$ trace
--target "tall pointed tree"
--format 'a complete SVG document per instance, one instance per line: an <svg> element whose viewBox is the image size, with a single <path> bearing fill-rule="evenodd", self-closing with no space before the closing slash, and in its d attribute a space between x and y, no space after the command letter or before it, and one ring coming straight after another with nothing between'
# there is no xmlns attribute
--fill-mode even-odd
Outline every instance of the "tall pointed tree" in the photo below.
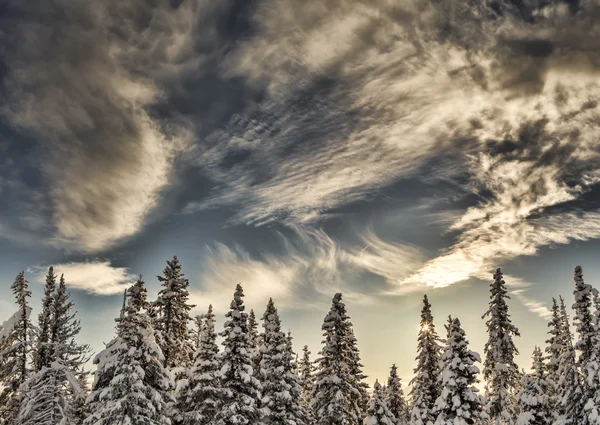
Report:
<svg viewBox="0 0 600 425"><path fill-rule="evenodd" d="M261 348L261 362L262 402L262 418L261 423L268 425L300 425L305 423L303 411L300 401L300 385L298 377L294 374L292 354L289 339L281 329L280 319L276 308L272 299L270 299L262 319L264 329Z"/></svg>
<svg viewBox="0 0 600 425"><path fill-rule="evenodd" d="M160 347L155 338L155 333L148 316L140 307L147 304L146 293L141 276L134 287L129 290L125 310L117 322L118 336L93 360L97 365L96 378L89 398L93 413L84 420L84 425L103 425L132 424L170 425L169 406L172 402L170 394L173 385L167 370L163 366L164 359Z"/></svg>
<svg viewBox="0 0 600 425"><path fill-rule="evenodd" d="M562 322L559 307L555 298L552 298L551 318L548 324L549 329L548 333L549 337L546 341L546 345L545 352L546 352L547 388L549 398L548 402L554 419L555 420L564 413L560 401L560 389L559 385L560 379L560 359L563 348L564 339L562 327Z"/></svg>
<svg viewBox="0 0 600 425"><path fill-rule="evenodd" d="M212 305L209 305L207 313L203 316L199 347L195 354L194 363L189 373L187 390L180 395L179 406L182 416L184 425L208 425L218 410L221 396L219 377L220 362L219 357L219 349L216 342L215 321Z"/></svg>
<svg viewBox="0 0 600 425"><path fill-rule="evenodd" d="M338 293L334 296L331 308L325 319L322 327L324 338L323 347L317 360L317 369L315 375L315 384L313 410L318 425L355 425L361 423L364 415L362 408L362 386L355 369L356 365L355 340L352 330L352 324L346 312L346 307L342 300L342 294Z"/></svg>
<svg viewBox="0 0 600 425"><path fill-rule="evenodd" d="M588 364L588 369L587 373L588 381L588 386L590 390L588 401L585 407L587 417L590 425L600 425L600 294L596 291L594 295L594 304L595 308L594 317L594 325L593 350L591 358Z"/></svg>
<svg viewBox="0 0 600 425"><path fill-rule="evenodd" d="M396 419L389 409L385 398L384 391L377 380L374 385L372 397L367 411L367 415L363 422L363 425L396 425Z"/></svg>
<svg viewBox="0 0 600 425"><path fill-rule="evenodd" d="M572 307L575 313L574 322L578 339L574 346L575 350L579 352L578 360L578 364L583 375L583 385L588 391L588 367L594 351L594 343L595 331L593 322L592 305L592 301L593 291L591 285L584 283L582 270L581 266L577 266L574 271L575 289L573 293L575 301Z"/></svg>
<svg viewBox="0 0 600 425"><path fill-rule="evenodd" d="M11 287L18 309L16 313L4 324L0 330L0 423L12 424L17 417L22 399L20 388L29 376L28 360L31 349L31 340L30 336L32 327L30 320L31 307L28 305L31 294L28 281L24 278L24 272L20 272Z"/></svg>
<svg viewBox="0 0 600 425"><path fill-rule="evenodd" d="M587 418L585 414L584 409L587 399L582 383L581 375L577 366L575 350L572 342L573 338L570 328L569 322L569 318L563 298L560 296L560 310L562 334L563 335L562 350L559 362L559 371L560 377L559 384L561 411L564 413L560 419L563 423L582 425L586 424Z"/></svg>
<svg viewBox="0 0 600 425"><path fill-rule="evenodd" d="M437 381L440 371L440 355L441 349L436 331L430 303L426 294L423 299L417 349L417 366L414 370L415 375L410 384L412 387L411 394L411 399L410 420L412 425L426 425L435 421L435 416L433 412L434 405L439 395L439 385Z"/></svg>
<svg viewBox="0 0 600 425"><path fill-rule="evenodd" d="M508 312L508 305L506 301L509 297L501 269L499 267L494 275L494 281L490 287L490 301L488 310L482 317L489 317L486 323L488 334L488 341L485 346L484 351L486 356L484 364L483 375L487 382L487 399L486 411L491 419L499 423L514 423L518 410L516 395L520 380L520 373L514 359L518 352L513 340L514 336L520 336L518 329L513 325Z"/></svg>
<svg viewBox="0 0 600 425"><path fill-rule="evenodd" d="M523 374L522 380L521 389L518 395L519 408L520 412L515 425L551 425L554 421L549 402L548 385L546 378L546 366L543 361L543 356L540 349L536 347L533 354L533 363L532 372L527 374Z"/></svg>
<svg viewBox="0 0 600 425"><path fill-rule="evenodd" d="M394 363L390 369L390 372L384 392L386 403L395 420L395 425L407 425L410 418L409 412L400 380L397 372L397 368Z"/></svg>
<svg viewBox="0 0 600 425"><path fill-rule="evenodd" d="M48 271L45 282L44 291L44 295L42 303L42 309L38 317L38 333L34 355L34 362L36 371L40 370L45 366L49 366L49 357L48 350L50 346L51 332L51 326L53 310L54 297L56 289L56 280L57 276L54 272L52 265Z"/></svg>
<svg viewBox="0 0 600 425"><path fill-rule="evenodd" d="M223 338L223 345L224 349L221 358L222 367L220 372L221 386L223 393L219 409L214 418L214 425L238 425L255 424L260 418L259 407L261 386L259 381L254 377L253 362L251 351L252 343L248 327L248 319L243 300L244 296L242 286L237 284L233 299L230 305L230 310L226 315L225 330L220 334Z"/></svg>
<svg viewBox="0 0 600 425"><path fill-rule="evenodd" d="M194 351L194 343L192 333L188 327L191 320L190 313L191 309L196 306L189 303L189 281L185 279L179 259L175 255L171 261L167 261L167 265L163 271L163 276L157 276L163 288L159 291L157 299L153 304L154 326L159 335L158 341L164 356L164 365L169 368L183 368L189 365L192 359Z"/></svg>
<svg viewBox="0 0 600 425"><path fill-rule="evenodd" d="M61 276L60 282L52 301L52 317L50 325L50 339L46 351L46 364L38 372L30 376L23 386L25 395L17 421L21 425L51 425L74 422L69 415L73 410L70 404L74 399L69 394L81 392L77 375L83 372L82 366L88 359L89 346L77 344L76 338L81 329L73 304L67 291L64 276Z"/></svg>
<svg viewBox="0 0 600 425"><path fill-rule="evenodd" d="M487 415L483 410L485 398L477 394L478 390L475 386L478 382L477 375L480 369L474 364L481 361L478 354L468 349L468 342L459 320L454 318L448 328L447 347L442 356L445 367L440 376L440 382L442 389L441 393L436 401L434 410L437 417L435 425L465 425L472 424L479 420L488 419Z"/></svg>

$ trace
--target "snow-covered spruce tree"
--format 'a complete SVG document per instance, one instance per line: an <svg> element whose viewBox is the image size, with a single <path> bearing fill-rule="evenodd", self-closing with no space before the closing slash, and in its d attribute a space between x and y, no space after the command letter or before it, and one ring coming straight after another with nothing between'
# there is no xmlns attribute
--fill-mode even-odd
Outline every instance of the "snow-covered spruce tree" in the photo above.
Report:
<svg viewBox="0 0 600 425"><path fill-rule="evenodd" d="M368 407L370 402L369 387L366 381L367 376L362 371L364 366L361 362L361 358L353 328L350 328L351 338L349 340L352 354L351 373L356 381L356 396L358 405L363 415L362 419L364 419Z"/></svg>
<svg viewBox="0 0 600 425"><path fill-rule="evenodd" d="M183 424L188 425L208 425L218 410L218 403L221 397L220 385L218 376L220 367L219 356L219 349L216 342L215 321L212 305L209 305L207 313L203 315L199 346L196 352L193 365L189 371L188 384L183 392L178 395L179 410L182 416Z"/></svg>
<svg viewBox="0 0 600 425"><path fill-rule="evenodd" d="M387 405L395 420L395 425L408 425L410 417L407 404L399 377L397 372L397 368L395 364L393 364L390 369L390 373L387 381L387 385L384 390L384 394Z"/></svg>
<svg viewBox="0 0 600 425"><path fill-rule="evenodd" d="M28 282L24 276L24 272L20 272L11 287L16 300L18 310L8 321L4 323L0 331L0 423L12 424L17 417L22 398L20 388L29 376L28 360L31 349L31 332L32 326L30 320L31 307L28 300L31 296Z"/></svg>
<svg viewBox="0 0 600 425"><path fill-rule="evenodd" d="M108 344L106 348L96 356L94 362L97 366L96 377L89 400L92 412L84 421L84 425L170 425L171 421L168 417L169 405L173 402L170 395L172 384L168 372L163 366L164 358L160 348L155 338L155 333L148 315L139 307L146 304L146 293L143 289L143 282L140 278L134 287L128 291L125 311L117 321L118 336Z"/></svg>
<svg viewBox="0 0 600 425"><path fill-rule="evenodd" d="M516 395L519 385L521 376L513 357L519 353L513 341L513 336L520 336L518 329L512 324L506 300L510 298L507 293L506 285L500 267L494 275L494 281L490 287L490 298L489 309L481 318L489 317L486 323L488 335L488 341L485 346L484 351L486 356L483 371L483 375L487 383L486 390L487 403L486 411L492 421L496 423L513 423L518 413Z"/></svg>
<svg viewBox="0 0 600 425"><path fill-rule="evenodd" d="M441 393L435 403L434 411L437 416L435 425L465 425L472 424L479 420L487 419L488 415L482 410L486 399L478 393L478 389L474 386L479 382L477 376L479 370L475 363L481 361L478 354L468 349L468 342L459 320L454 318L448 328L447 346L442 356L445 367L440 376L440 382L442 389Z"/></svg>
<svg viewBox="0 0 600 425"><path fill-rule="evenodd" d="M239 425L254 424L258 422L260 415L259 409L261 384L254 376L253 369L253 362L251 350L252 344L249 332L247 315L244 311L245 307L243 301L244 296L242 286L237 284L233 299L230 305L230 310L226 315L225 329L220 335L224 338L223 345L224 349L221 358L220 382L223 391L218 412L214 418L213 425Z"/></svg>
<svg viewBox="0 0 600 425"><path fill-rule="evenodd" d="M548 325L549 329L548 333L549 337L546 341L546 346L545 350L546 354L547 388L549 398L548 401L554 420L558 419L564 412L562 412L562 405L560 402L560 390L559 386L560 378L560 359L563 348L563 339L562 322L558 304L555 298L553 298L551 311L552 315Z"/></svg>
<svg viewBox="0 0 600 425"><path fill-rule="evenodd" d="M175 255L171 261L167 261L167 265L163 271L163 276L158 276L158 280L162 283L162 288L159 292L157 298L152 307L153 325L158 334L158 341L164 356L164 365L169 368L184 368L190 364L194 353L194 344L192 332L187 326L191 320L190 311L195 306L189 303L189 281L185 278L178 258Z"/></svg>
<svg viewBox="0 0 600 425"><path fill-rule="evenodd" d="M560 400L562 416L557 420L557 424L583 425L587 424L587 418L585 414L584 409L587 400L581 380L581 375L576 362L576 355L572 340L572 335L569 324L569 318L563 298L560 296L560 310L562 337L562 349L559 361L559 373L560 377L559 382Z"/></svg>
<svg viewBox="0 0 600 425"><path fill-rule="evenodd" d="M311 409L313 399L314 383L314 374L315 368L310 358L310 352L306 344L303 348L303 355L299 363L298 370L301 382L302 389L301 394L301 400L305 409Z"/></svg>
<svg viewBox="0 0 600 425"><path fill-rule="evenodd" d="M373 394L367 411L367 415L363 421L363 425L396 425L396 419L389 409L385 399L385 395L380 384L376 381L373 388Z"/></svg>
<svg viewBox="0 0 600 425"><path fill-rule="evenodd" d="M520 412L515 425L551 425L554 421L549 402L548 385L546 378L546 367L543 361L542 351L536 346L533 355L533 371L528 374L523 374L521 388L518 397L519 408Z"/></svg>
<svg viewBox="0 0 600 425"><path fill-rule="evenodd" d="M590 394L585 408L588 421L590 425L600 425L600 294L595 291L594 298L594 304L595 308L594 317L594 328L593 349L592 356L588 364L588 370L587 374L588 378L588 386L590 390Z"/></svg>
<svg viewBox="0 0 600 425"><path fill-rule="evenodd" d="M88 373L80 373L77 377L79 390L73 391L71 387L68 402L69 411L68 409L68 416L71 420L71 425L82 425L90 413L89 405L86 401L90 394L87 378L88 378Z"/></svg>
<svg viewBox="0 0 600 425"><path fill-rule="evenodd" d="M592 305L592 301L593 291L591 285L584 283L582 269L580 266L576 266L574 272L575 289L573 293L575 301L572 307L575 313L574 322L578 339L574 347L577 352L579 352L578 361L583 378L583 385L587 393L589 393L588 380L589 363L593 355L595 331L593 322Z"/></svg>
<svg viewBox="0 0 600 425"><path fill-rule="evenodd" d="M78 373L83 373L82 366L88 359L89 346L77 344L76 338L81 329L74 310L74 306L67 291L64 276L61 276L59 285L53 297L50 330L50 336L46 351L47 365L43 366L41 370L30 376L22 386L24 395L17 421L18 425L53 425L73 422L73 418L69 416L73 410L70 403L74 400L73 393L79 395L81 391L77 377Z"/></svg>
<svg viewBox="0 0 600 425"><path fill-rule="evenodd" d="M261 348L261 361L260 365L262 389L261 411L262 415L261 423L268 425L303 425L305 420L300 398L300 384L299 379L293 370L293 355L288 337L281 329L280 319L276 308L272 299L270 299L262 319L264 329Z"/></svg>
<svg viewBox="0 0 600 425"><path fill-rule="evenodd" d="M49 359L48 350L50 345L51 331L51 326L53 310L54 297L56 289L56 281L57 275L55 275L53 267L49 267L45 282L44 291L44 295L42 303L42 309L38 317L38 335L36 341L34 355L34 360L35 370L38 371L45 367L49 366Z"/></svg>
<svg viewBox="0 0 600 425"><path fill-rule="evenodd" d="M438 378L440 371L440 355L441 349L436 331L430 304L426 294L423 300L423 305L418 336L417 355L417 366L414 370L415 375L409 384L413 387L411 391L410 420L411 425L426 425L435 421L435 416L433 413L433 408L440 392Z"/></svg>
<svg viewBox="0 0 600 425"><path fill-rule="evenodd" d="M361 408L363 388L358 377L363 375L353 372L356 366L355 339L352 330L352 325L346 311L345 305L342 301L342 293L337 293L334 297L330 311L326 316L322 327L324 338L320 358L316 359L317 369L315 375L315 383L313 407L313 414L318 425L355 425L361 423L364 415Z"/></svg>
<svg viewBox="0 0 600 425"><path fill-rule="evenodd" d="M284 355L284 368L286 372L286 380L290 389L290 395L293 401L290 410L298 419L297 425L311 425L314 423L312 411L309 407L305 406L302 400L302 381L298 372L298 356L293 349L293 338L290 331L288 331L286 341Z"/></svg>

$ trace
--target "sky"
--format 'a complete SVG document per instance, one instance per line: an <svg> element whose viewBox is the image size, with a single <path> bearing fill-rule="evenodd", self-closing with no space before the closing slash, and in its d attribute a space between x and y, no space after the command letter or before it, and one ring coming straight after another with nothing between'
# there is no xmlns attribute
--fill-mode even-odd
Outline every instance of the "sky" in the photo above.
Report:
<svg viewBox="0 0 600 425"><path fill-rule="evenodd" d="M83 324L81 339L97 351L112 338L123 290L143 273L152 296L160 289L156 277L175 254L180 258L198 315L212 302L221 324L237 283L243 283L248 307L261 313L272 296L299 352L305 343L315 355L320 349L322 321L336 292L342 292L354 325L369 384L385 378L393 362L405 381L412 377L422 296L428 294L440 335L448 314L460 318L473 349L482 353L486 338L484 319L493 272L501 267L511 294L510 313L520 331L518 364L527 370L534 345L544 345L551 297L562 295L572 304L573 268L581 264L586 282L600 288L600 1L596 0L219 0L109 0L91 3L78 0L3 0L0 9L0 322L14 311L10 287L16 274L24 269L33 291L33 307L39 311L43 277L50 264L65 276Z"/></svg>

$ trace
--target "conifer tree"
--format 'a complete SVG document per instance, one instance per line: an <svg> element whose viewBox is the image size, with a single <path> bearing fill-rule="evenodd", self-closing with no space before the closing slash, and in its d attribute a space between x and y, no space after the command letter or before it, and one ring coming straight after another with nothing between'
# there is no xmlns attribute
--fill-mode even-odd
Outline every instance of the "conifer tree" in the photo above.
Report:
<svg viewBox="0 0 600 425"><path fill-rule="evenodd" d="M589 363L593 355L595 331L593 323L593 317L591 309L592 305L592 297L593 293L591 285L584 283L582 269L579 265L574 270L575 289L573 293L574 294L575 302L572 307L575 313L574 322L578 336L578 339L574 346L575 350L579 352L578 364L583 375L583 383L584 387L588 387L588 375Z"/></svg>
<svg viewBox="0 0 600 425"><path fill-rule="evenodd" d="M164 356L164 366L170 368L183 368L189 365L192 359L194 351L194 344L192 334L187 326L191 320L190 311L195 306L189 303L189 281L185 278L178 258L175 255L171 261L167 261L167 265L163 271L163 276L158 276L158 280L162 283L162 288L159 292L157 299L152 305L153 324L159 336L158 341Z"/></svg>
<svg viewBox="0 0 600 425"><path fill-rule="evenodd" d="M410 418L407 404L404 395L399 377L398 376L396 364L393 364L390 370L390 374L388 378L387 385L383 392L385 396L386 403L395 420L395 425L407 425Z"/></svg>
<svg viewBox="0 0 600 425"><path fill-rule="evenodd" d="M423 305L418 336L417 355L417 366L414 370L415 375L409 384L412 386L411 395L411 399L410 420L412 425L426 425L434 422L436 417L433 412L434 405L440 393L438 378L440 371L440 355L441 349L436 331L430 304L426 294L423 300Z"/></svg>
<svg viewBox="0 0 600 425"><path fill-rule="evenodd" d="M562 412L562 405L560 402L560 359L563 349L564 338L562 328L562 322L558 304L555 298L553 298L551 311L552 315L548 325L550 329L548 332L549 337L546 341L546 345L545 352L546 352L547 388L549 398L548 401L554 420L558 419L565 412Z"/></svg>
<svg viewBox="0 0 600 425"><path fill-rule="evenodd" d="M300 398L306 411L312 412L311 406L313 401L314 383L314 374L315 368L310 358L310 352L306 344L303 348L303 355L300 361L298 370L301 383L301 393Z"/></svg>
<svg viewBox="0 0 600 425"><path fill-rule="evenodd" d="M49 365L49 355L48 350L50 346L51 332L51 326L53 310L54 297L56 289L56 277L53 267L51 266L48 271L45 282L44 291L44 297L42 303L42 309L38 317L38 333L34 355L34 362L36 371L40 371L44 367Z"/></svg>
<svg viewBox="0 0 600 425"><path fill-rule="evenodd" d="M182 414L184 425L208 425L220 406L218 404L221 397L221 391L219 387L219 371L220 367L219 356L219 349L216 342L215 321L212 305L209 305L207 313L203 316L200 337L200 343L195 355L194 362L188 377L188 385L185 392L180 395L179 408Z"/></svg>
<svg viewBox="0 0 600 425"><path fill-rule="evenodd" d="M325 319L322 327L324 338L323 347L317 360L317 369L315 375L315 384L313 410L317 425L353 425L361 423L364 413L361 408L363 388L359 379L362 374L355 373L356 365L355 338L352 331L352 325L346 311L345 305L342 301L342 294L338 293L334 296L331 308Z"/></svg>
<svg viewBox="0 0 600 425"><path fill-rule="evenodd" d="M434 410L437 417L435 425L465 425L472 424L479 420L488 419L487 415L483 410L485 398L477 394L478 390L475 386L478 381L477 376L479 370L475 363L481 361L478 354L468 349L468 342L459 320L455 318L447 328L448 333L447 346L442 356L445 367L440 376L440 382L442 389L441 393L436 401Z"/></svg>
<svg viewBox="0 0 600 425"><path fill-rule="evenodd" d="M68 403L69 409L68 416L71 420L71 425L83 425L85 419L89 416L90 412L89 406L86 399L90 396L89 386L87 381L88 373L79 373L77 377L79 390L74 392L71 387Z"/></svg>
<svg viewBox="0 0 600 425"><path fill-rule="evenodd" d="M298 377L294 374L293 367L292 351L290 345L290 340L282 330L279 315L272 299L270 299L263 317L263 334L261 350L261 363L262 401L262 418L261 423L268 425L299 425L304 424L304 415L300 400L300 383Z"/></svg>
<svg viewBox="0 0 600 425"><path fill-rule="evenodd" d="M600 296L597 291L594 295L594 304L595 308L594 317L594 326L593 349L592 356L588 364L588 386L590 389L590 395L587 403L585 407L587 417L590 425L600 425Z"/></svg>
<svg viewBox="0 0 600 425"><path fill-rule="evenodd" d="M363 422L363 425L394 425L397 423L395 417L390 411L386 402L384 392L378 381L376 381L374 385L371 401L367 411L367 415Z"/></svg>
<svg viewBox="0 0 600 425"><path fill-rule="evenodd" d="M117 321L117 337L107 345L106 349L97 355L94 361L97 365L96 377L89 400L93 411L84 421L84 425L129 425L137 424L160 425L170 425L172 421L168 418L169 406L172 402L170 394L173 385L168 373L163 366L164 359L149 318L140 306L146 305L146 293L141 276L135 286L128 291L125 311Z"/></svg>
<svg viewBox="0 0 600 425"><path fill-rule="evenodd" d="M506 300L510 298L507 293L506 285L499 267L494 275L494 281L490 287L490 301L488 310L482 317L489 317L486 323L489 338L484 349L486 357L484 364L483 375L487 382L487 400L486 411L490 418L498 423L514 423L518 410L516 395L520 380L520 373L514 359L518 352L513 340L513 336L520 336L518 329L512 324Z"/></svg>
<svg viewBox="0 0 600 425"><path fill-rule="evenodd" d="M261 386L259 381L254 377L253 362L251 351L252 343L248 327L248 319L243 300L244 296L242 286L237 284L233 300L230 305L230 310L226 315L225 330L220 334L224 339L223 343L224 349L221 358L221 365L220 377L223 394L220 403L219 410L215 416L214 425L239 425L254 424L258 421L260 416L259 407Z"/></svg>
<svg viewBox="0 0 600 425"><path fill-rule="evenodd" d="M24 276L24 272L20 272L11 287L18 309L16 313L4 324L0 330L0 423L12 424L17 417L22 399L20 389L28 377L30 371L28 367L28 360L31 349L31 332L32 326L30 320L31 309L28 300L31 296L28 282Z"/></svg>
<svg viewBox="0 0 600 425"><path fill-rule="evenodd" d="M67 291L64 276L61 276L58 288L53 296L51 321L49 326L50 334L49 343L46 344L45 365L36 373L30 376L23 386L24 397L17 420L18 425L54 425L62 423L72 423L74 419L69 416L73 409L70 404L73 400L69 393L81 393L77 376L82 370L82 366L88 359L87 354L89 350L88 345L81 345L76 342L76 337L81 329L74 310L74 306Z"/></svg>
<svg viewBox="0 0 600 425"><path fill-rule="evenodd" d="M572 340L572 335L569 324L569 318L563 298L560 296L560 310L562 335L562 350L559 362L559 373L560 377L559 384L560 398L562 417L558 419L563 423L574 425L583 425L587 423L587 417L584 410L587 400L581 380L581 375L576 362L576 356Z"/></svg>
<svg viewBox="0 0 600 425"><path fill-rule="evenodd" d="M519 408L520 412L515 425L551 425L554 421L549 402L548 385L546 378L546 367L543 361L542 353L540 349L536 347L533 354L533 372L528 374L523 374L522 380L521 389L518 395Z"/></svg>

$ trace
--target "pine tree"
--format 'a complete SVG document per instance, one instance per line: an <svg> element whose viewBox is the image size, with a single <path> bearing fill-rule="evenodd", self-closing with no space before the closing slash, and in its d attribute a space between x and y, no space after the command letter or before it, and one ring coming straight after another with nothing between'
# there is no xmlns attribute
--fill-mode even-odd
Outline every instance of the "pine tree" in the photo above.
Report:
<svg viewBox="0 0 600 425"><path fill-rule="evenodd" d="M411 399L410 420L412 425L424 425L435 422L435 416L433 413L434 404L439 396L440 389L437 381L440 371L440 351L439 338L436 331L430 304L426 294L423 300L423 305L418 336L417 355L417 366L414 370L415 375L409 384L412 386L411 395Z"/></svg>
<svg viewBox="0 0 600 425"><path fill-rule="evenodd" d="M90 394L88 382L87 383L88 373L83 372L77 376L79 391L70 391L68 403L69 408L68 416L71 420L71 425L82 425L90 413L89 405L87 403L87 399Z"/></svg>
<svg viewBox="0 0 600 425"><path fill-rule="evenodd" d="M396 425L396 419L389 409L385 399L384 392L378 381L375 381L373 395L367 411L367 415L363 422L363 425Z"/></svg>
<svg viewBox="0 0 600 425"><path fill-rule="evenodd" d="M28 282L24 276L24 272L20 272L11 287L19 310L2 326L0 340L0 383L0 423L6 423L11 424L17 417L22 399L20 388L29 376L28 359L31 349L31 340L30 336L32 327L30 320L31 309L28 302L31 295Z"/></svg>
<svg viewBox="0 0 600 425"><path fill-rule="evenodd" d="M311 353L306 345L303 348L303 356L299 363L299 374L301 382L301 389L302 387L300 398L304 407L307 412L312 412L311 406L313 401L314 383L314 374L315 368L310 358Z"/></svg>
<svg viewBox="0 0 600 425"><path fill-rule="evenodd" d="M482 317L489 317L486 323L489 338L484 349L486 356L484 364L483 375L487 382L487 400L486 411L491 419L499 423L514 423L518 410L516 395L520 379L520 374L514 358L518 351L513 341L513 336L520 336L518 329L512 324L506 300L510 298L507 293L506 285L500 267L494 275L494 282L490 285L491 299L488 310Z"/></svg>
<svg viewBox="0 0 600 425"><path fill-rule="evenodd" d="M521 390L518 395L518 399L520 412L515 425L551 425L554 421L549 402L548 388L548 384L546 380L546 367L543 361L542 353L540 349L536 347L533 354L533 369L532 373L524 374L522 379Z"/></svg>
<svg viewBox="0 0 600 425"><path fill-rule="evenodd" d="M346 311L345 305L342 301L342 294L338 293L334 296L331 308L325 319L322 327L324 338L323 347L317 360L317 370L315 376L315 384L313 410L318 425L350 425L359 424L363 418L362 401L363 387L359 377L363 375L356 373L356 365L355 338L352 331L352 325Z"/></svg>
<svg viewBox="0 0 600 425"><path fill-rule="evenodd" d="M591 309L592 305L592 286L584 283L582 269L579 265L574 270L575 289L573 293L574 294L575 302L572 307L575 312L574 321L579 338L574 347L579 353L578 364L583 375L583 384L586 388L588 381L589 363L593 355L595 331L593 323L593 317Z"/></svg>
<svg viewBox="0 0 600 425"><path fill-rule="evenodd" d="M561 410L563 414L559 420L563 423L574 425L582 425L586 424L587 418L584 411L586 400L584 389L581 380L581 376L576 363L576 356L572 340L572 336L569 325L569 318L564 301L560 296L560 310L562 337L562 350L559 362L559 373L560 377L559 384Z"/></svg>
<svg viewBox="0 0 600 425"><path fill-rule="evenodd" d="M386 403L395 420L395 425L407 425L410 418L407 404L404 395L399 376L398 378L397 368L394 363L390 369L390 373L384 392Z"/></svg>
<svg viewBox="0 0 600 425"><path fill-rule="evenodd" d="M64 276L61 276L58 288L53 296L51 319L49 329L49 342L45 344L45 365L36 373L30 376L23 386L24 397L19 413L17 421L20 425L51 425L72 423L74 419L69 416L74 409L70 403L75 399L69 394L81 392L77 375L82 372L82 366L88 359L87 354L89 350L88 345L81 345L76 342L76 337L80 331L80 326L74 311L74 306L67 291Z"/></svg>
<svg viewBox="0 0 600 425"><path fill-rule="evenodd" d="M474 385L479 382L477 378L479 370L475 363L481 361L478 354L468 349L468 342L459 320L455 318L448 327L447 347L442 356L445 367L440 376L442 391L435 404L434 411L437 416L435 425L463 425L472 424L478 420L487 419L487 415L483 410L485 398L477 394L478 390Z"/></svg>
<svg viewBox="0 0 600 425"><path fill-rule="evenodd" d="M300 403L300 383L298 377L294 374L293 367L292 351L290 346L290 340L282 330L279 316L272 299L270 299L262 319L264 329L261 350L261 368L262 396L261 404L262 416L261 424L270 425L299 425L304 424L304 416L302 407Z"/></svg>
<svg viewBox="0 0 600 425"><path fill-rule="evenodd" d="M548 402L554 419L555 420L564 414L560 400L560 358L563 351L564 338L562 328L562 322L558 304L555 298L552 298L552 315L547 327L551 329L547 332L550 336L546 341L546 346L545 350L546 354L547 388L549 398Z"/></svg>
<svg viewBox="0 0 600 425"><path fill-rule="evenodd" d="M36 342L36 346L34 354L35 371L39 371L44 367L49 366L49 355L48 351L51 337L51 326L53 310L54 297L56 289L56 277L53 267L50 267L47 274L44 289L44 297L42 303L42 309L38 317L38 336Z"/></svg>
<svg viewBox="0 0 600 425"><path fill-rule="evenodd" d="M588 378L588 386L590 389L590 396L586 405L585 408L588 419L589 425L600 425L600 295L596 292L594 296L595 313L594 314L594 330L593 345L594 347L590 361L588 363L588 370L587 374Z"/></svg>
<svg viewBox="0 0 600 425"><path fill-rule="evenodd" d="M191 320L190 311L195 306L188 303L189 297L189 281L185 278L178 258L174 256L172 261L167 261L167 265L163 271L163 276L157 276L163 287L159 292L157 299L152 305L154 320L154 326L159 335L158 341L164 356L164 366L170 368L184 368L190 364L194 351L194 344L192 334L187 326Z"/></svg>
<svg viewBox="0 0 600 425"><path fill-rule="evenodd" d="M221 386L223 393L219 409L214 419L214 425L243 425L256 423L259 419L259 403L261 396L260 392L261 388L260 382L254 377L253 362L251 351L252 343L248 327L248 319L243 302L243 288L238 283L229 311L226 315L225 330L220 334L224 339L223 343L224 349L221 358L222 367L220 372Z"/></svg>
<svg viewBox="0 0 600 425"><path fill-rule="evenodd" d="M180 396L179 409L182 413L184 425L208 425L218 410L218 403L221 397L219 378L220 363L219 358L219 349L216 342L215 321L212 305L209 305L207 313L203 316L200 334L200 342L194 358L194 363L190 370L188 378L189 383L185 391Z"/></svg>
<svg viewBox="0 0 600 425"><path fill-rule="evenodd" d="M96 377L89 400L92 408L92 414L84 421L84 425L132 425L136 424L161 425L170 425L171 421L167 416L172 399L170 393L173 384L164 365L164 357L155 338L155 333L149 318L139 306L146 305L146 294L141 276L135 286L128 291L125 311L117 321L118 335L93 361L97 366Z"/></svg>

